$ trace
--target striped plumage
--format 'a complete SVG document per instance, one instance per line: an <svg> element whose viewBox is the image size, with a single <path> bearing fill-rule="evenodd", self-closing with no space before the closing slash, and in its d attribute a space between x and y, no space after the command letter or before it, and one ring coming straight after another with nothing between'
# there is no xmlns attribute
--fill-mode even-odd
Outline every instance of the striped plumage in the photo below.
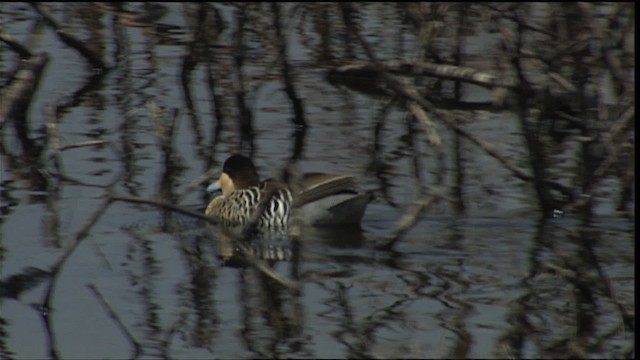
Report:
<svg viewBox="0 0 640 360"><path fill-rule="evenodd" d="M249 221L262 200L267 194L258 187L254 186L246 189L236 190L228 195L224 195L218 196L211 201L204 213L208 216L212 216L218 218L223 224L228 226L243 225ZM290 209L290 205L292 198L290 191L283 189L278 189L273 193L272 197L259 221L259 227L282 227L286 226L289 218Z"/></svg>
<svg viewBox="0 0 640 360"><path fill-rule="evenodd" d="M257 224L263 228L286 227L291 213L291 209L294 202L300 211L304 223L313 225L358 224L370 199L372 194L356 192L354 178L347 176L317 173L303 174L301 190L294 197L284 184L271 180L260 182L256 169L251 160L241 155L233 155L225 161L222 174L219 179L208 187L209 192L222 190L222 195L215 197L206 208L205 214L217 219L227 226L245 225L251 218L263 199L270 195L270 200Z"/></svg>

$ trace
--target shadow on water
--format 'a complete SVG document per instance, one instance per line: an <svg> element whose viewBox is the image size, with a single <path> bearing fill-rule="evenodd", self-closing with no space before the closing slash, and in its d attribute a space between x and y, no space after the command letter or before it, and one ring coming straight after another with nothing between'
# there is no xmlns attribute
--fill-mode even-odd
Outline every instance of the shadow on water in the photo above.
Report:
<svg viewBox="0 0 640 360"><path fill-rule="evenodd" d="M197 3L7 4L0 5L0 309L0 358L215 358L256 357L388 358L483 357L514 358L635 357L635 81L635 9L633 3L481 4L419 3ZM211 196L204 190L232 152L252 157L262 178L278 177L293 187L303 171L353 174L362 190L375 194L360 225L349 227L299 227L295 222L284 234L224 229L202 214Z"/></svg>

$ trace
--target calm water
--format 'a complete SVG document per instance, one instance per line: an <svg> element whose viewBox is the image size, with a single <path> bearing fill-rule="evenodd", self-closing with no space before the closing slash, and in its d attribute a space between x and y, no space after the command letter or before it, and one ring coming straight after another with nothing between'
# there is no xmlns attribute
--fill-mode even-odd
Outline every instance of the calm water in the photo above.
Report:
<svg viewBox="0 0 640 360"><path fill-rule="evenodd" d="M484 151L437 123L440 146L428 142L423 127L409 120L407 112L391 99L328 79L327 70L342 65L348 52L364 59L361 48L350 48L338 5L287 4L280 7L281 21L287 31L287 53L308 128L301 140L292 121L294 113L284 85L276 48L271 4L246 7L242 51L237 50L239 5L123 4L121 10L102 4L48 4L50 12L76 36L94 46L111 68L98 75L77 52L65 45L29 4L0 4L1 27L34 52L45 51L51 56L28 112L27 142L8 122L0 132L0 358L92 358L419 357L635 357L635 220L616 212L618 180L607 181L597 198L593 216L545 218L538 209L533 188L515 177ZM252 267L226 260L235 246L208 225L187 216L141 204L104 201L110 192L167 201L201 213L209 199L204 182L191 191L188 185L234 152L251 153L262 177L276 176L301 143L300 170L353 174L362 189L376 192L359 228L303 229L300 243L284 240L252 244L254 251L287 255L273 266L281 276L301 284L301 292L290 291ZM476 86L465 86L462 100L479 105L470 110L451 111L462 118L465 125L522 167L527 165L522 131L513 113L479 106L491 101L491 92ZM394 3L358 6L361 30L384 59L415 60L419 43L411 24ZM391 251L377 248L390 239L399 220L426 189L451 196L458 175L456 163L464 168L461 191L466 209L460 213L447 199L431 204ZM476 32L465 35L468 63L491 70L492 62L487 56L497 45L496 33ZM3 82L19 61L9 48L0 46L0 67ZM253 133L243 138L239 120L243 106L251 112ZM173 134L164 143L162 133L173 124ZM82 145L55 153L55 140L59 146ZM81 231L98 215L84 238ZM459 140L460 163L454 155Z"/></svg>

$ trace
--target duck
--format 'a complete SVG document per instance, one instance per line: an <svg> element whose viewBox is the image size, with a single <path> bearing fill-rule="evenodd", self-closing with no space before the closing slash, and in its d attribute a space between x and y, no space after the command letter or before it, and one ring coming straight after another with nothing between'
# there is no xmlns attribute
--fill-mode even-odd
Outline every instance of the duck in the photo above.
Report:
<svg viewBox="0 0 640 360"><path fill-rule="evenodd" d="M259 207L264 206L264 210L258 221L258 228L287 228L294 207L298 210L303 224L315 226L350 225L359 225L368 204L373 198L372 192L357 192L355 179L351 176L315 172L302 174L299 188L294 192L282 181L271 179L261 181L253 161L248 157L235 153L225 160L221 175L206 188L209 193L222 193L213 198L205 209L205 215L215 219L224 225L232 227L246 225ZM264 198L269 204L261 204Z"/></svg>

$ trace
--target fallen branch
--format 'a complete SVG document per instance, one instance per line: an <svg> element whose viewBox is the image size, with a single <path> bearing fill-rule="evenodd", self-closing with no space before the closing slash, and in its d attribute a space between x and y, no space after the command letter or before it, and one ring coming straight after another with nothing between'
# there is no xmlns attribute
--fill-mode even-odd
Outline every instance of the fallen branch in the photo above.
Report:
<svg viewBox="0 0 640 360"><path fill-rule="evenodd" d="M519 178L525 181L532 181L533 177L528 173L514 164L507 158L498 152L496 148L490 143L480 138L470 131L445 116L441 116L439 119L449 127L457 132L483 149L488 154L496 159ZM381 76L396 93L412 101L425 109L433 113L437 113L436 108L419 95L418 91L413 85L402 83L384 71Z"/></svg>
<svg viewBox="0 0 640 360"><path fill-rule="evenodd" d="M504 80L492 75L473 68L452 65L427 63L426 62L412 63L397 61L382 61L375 65L369 62L358 62L351 64L342 66L336 69L332 70L333 75L343 75L376 76L382 68L386 72L397 74L412 76L420 75L431 76L442 79L449 80L463 81L489 88L496 88L501 87L513 89L516 85L514 82Z"/></svg>
<svg viewBox="0 0 640 360"><path fill-rule="evenodd" d="M386 69L385 65L377 59L369 44L359 31L352 24L349 29L356 35L366 54L370 61L370 69L376 72L380 79L386 82L396 94L401 96L419 105L432 114L438 114L438 109L420 95L416 87L411 84L407 84L402 82L389 73ZM535 179L531 174L515 165L511 160L499 153L493 145L477 136L470 131L460 125L455 121L444 116L439 117L443 123L480 147L488 154L500 162L517 177L522 180L528 182L533 182ZM544 183L568 196L573 198L573 191L562 184L548 181ZM348 9L352 6L344 2L341 6L349 13Z"/></svg>

